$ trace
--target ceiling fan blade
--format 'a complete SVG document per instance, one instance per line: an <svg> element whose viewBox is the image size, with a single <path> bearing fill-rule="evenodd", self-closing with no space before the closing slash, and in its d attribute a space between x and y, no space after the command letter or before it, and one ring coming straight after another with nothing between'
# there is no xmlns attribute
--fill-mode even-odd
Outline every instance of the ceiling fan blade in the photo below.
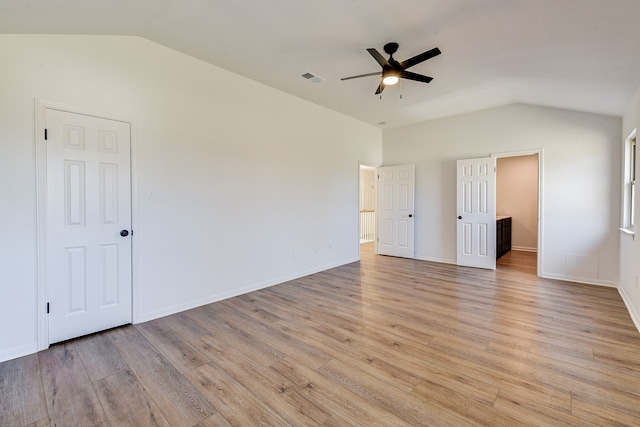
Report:
<svg viewBox="0 0 640 427"><path fill-rule="evenodd" d="M384 68L385 67L390 67L390 65L386 59L374 48L368 48L367 50L379 64L380 65Z"/></svg>
<svg viewBox="0 0 640 427"><path fill-rule="evenodd" d="M405 60L400 63L403 69L409 68L417 64L432 58L436 56L441 54L441 51L437 47Z"/></svg>
<svg viewBox="0 0 640 427"><path fill-rule="evenodd" d="M403 71L399 74L401 78L427 83L431 82L434 78L427 76L407 71Z"/></svg>
<svg viewBox="0 0 640 427"><path fill-rule="evenodd" d="M342 81L347 80L364 77L375 76L380 76L382 72L380 71L376 72L358 75L347 77L341 79Z"/></svg>
<svg viewBox="0 0 640 427"><path fill-rule="evenodd" d="M386 86L382 81L381 81L375 93L377 95L381 93L383 93L382 92Z"/></svg>

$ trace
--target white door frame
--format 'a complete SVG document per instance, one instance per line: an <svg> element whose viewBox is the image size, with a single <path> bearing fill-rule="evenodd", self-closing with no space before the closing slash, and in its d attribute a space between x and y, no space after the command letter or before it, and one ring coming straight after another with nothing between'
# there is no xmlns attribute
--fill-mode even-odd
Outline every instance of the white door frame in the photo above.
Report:
<svg viewBox="0 0 640 427"><path fill-rule="evenodd" d="M113 120L129 123L131 131L131 188L132 230L137 230L137 164L135 155L136 151L136 122L132 118L119 115L100 112L36 98L35 103L35 121L34 125L35 133L36 175L36 246L37 260L36 281L37 307L36 311L37 333L37 351L43 350L49 347L48 322L46 307L48 300L45 263L46 207L46 190L47 186L46 177L47 156L44 132L46 125L46 110L55 110ZM131 238L132 250L132 317L133 323L138 323L140 318L139 299L140 294L137 263L138 257L137 235L135 239Z"/></svg>
<svg viewBox="0 0 640 427"><path fill-rule="evenodd" d="M360 183L361 171L362 167L376 169L380 166L372 166L363 162L359 161L358 164L358 241L358 259L361 259L360 240L360 236L359 234L361 229L360 212L360 201L362 197L362 193ZM374 179L374 189L373 193L374 197L374 205L376 208L376 216L377 214L377 179ZM374 253L377 254L377 239L374 239ZM377 220L375 224L374 224L376 236L377 238Z"/></svg>
<svg viewBox="0 0 640 427"><path fill-rule="evenodd" d="M533 149L508 152L494 153L489 156L497 158L516 157L538 154L538 224L537 253L537 276L542 278L543 268L543 250L544 246L543 239L544 234L543 231L544 208L543 203L544 199L543 194L543 151L545 150L541 149Z"/></svg>

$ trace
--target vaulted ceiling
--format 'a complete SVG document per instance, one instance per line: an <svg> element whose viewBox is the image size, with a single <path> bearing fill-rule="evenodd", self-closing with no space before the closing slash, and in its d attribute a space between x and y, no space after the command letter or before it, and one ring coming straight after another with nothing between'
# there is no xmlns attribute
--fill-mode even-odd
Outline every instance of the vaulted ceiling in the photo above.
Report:
<svg viewBox="0 0 640 427"><path fill-rule="evenodd" d="M0 33L28 33L130 35L140 36L236 73L374 125L394 127L434 118L518 102L620 116L640 84L640 0L403 0L395 2L373 0L0 0ZM386 88L381 97L374 94L379 82L378 76L342 81L342 77L378 71L380 67L365 49L372 47L382 52L384 44L392 41L400 44L395 59L403 60L437 46L443 53L410 69L435 78L430 84L402 80L398 85ZM323 80L315 83L302 77L308 71Z"/></svg>

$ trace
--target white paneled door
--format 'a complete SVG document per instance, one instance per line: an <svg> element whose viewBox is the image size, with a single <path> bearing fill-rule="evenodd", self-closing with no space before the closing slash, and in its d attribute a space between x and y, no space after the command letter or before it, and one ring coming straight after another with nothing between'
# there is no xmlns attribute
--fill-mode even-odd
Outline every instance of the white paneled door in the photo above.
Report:
<svg viewBox="0 0 640 427"><path fill-rule="evenodd" d="M415 169L414 165L378 167L378 238L377 249L379 254L410 258L414 258L414 181Z"/></svg>
<svg viewBox="0 0 640 427"><path fill-rule="evenodd" d="M86 115L47 109L46 117L46 210L45 277L49 307L49 344L117 326L132 323L131 243L130 124Z"/></svg>
<svg viewBox="0 0 640 427"><path fill-rule="evenodd" d="M457 160L457 264L461 266L467 266L491 269L496 269L496 226L495 203L495 157Z"/></svg>

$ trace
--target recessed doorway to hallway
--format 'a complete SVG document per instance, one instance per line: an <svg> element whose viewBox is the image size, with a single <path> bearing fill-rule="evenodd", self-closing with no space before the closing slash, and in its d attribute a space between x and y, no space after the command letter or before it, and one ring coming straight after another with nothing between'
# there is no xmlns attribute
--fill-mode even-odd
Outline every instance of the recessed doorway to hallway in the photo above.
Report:
<svg viewBox="0 0 640 427"><path fill-rule="evenodd" d="M376 204L376 168L368 166L362 165L360 167L359 207L360 213L360 244L370 243L375 241L376 235L376 214L375 210Z"/></svg>
<svg viewBox="0 0 640 427"><path fill-rule="evenodd" d="M499 258L496 265L498 269L512 269L537 275L537 269L539 232L538 228L539 168L539 154L534 154L503 157L496 158L496 216L501 217L511 217L510 251Z"/></svg>

